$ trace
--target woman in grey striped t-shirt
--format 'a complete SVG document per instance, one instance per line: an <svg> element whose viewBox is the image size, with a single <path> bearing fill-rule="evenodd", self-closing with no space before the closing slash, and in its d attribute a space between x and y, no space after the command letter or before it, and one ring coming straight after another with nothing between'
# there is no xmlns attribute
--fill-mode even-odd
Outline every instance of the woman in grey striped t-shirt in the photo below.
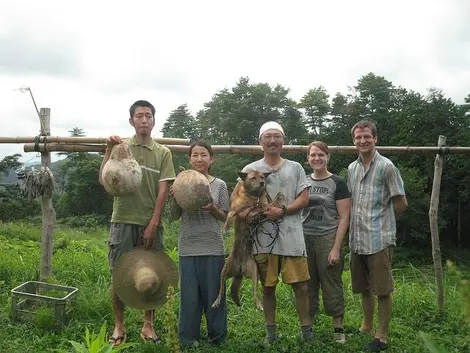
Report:
<svg viewBox="0 0 470 353"><path fill-rule="evenodd" d="M226 184L223 180L213 177L209 173L213 160L212 148L207 142L200 140L191 144L189 152L189 160L192 168L206 176L210 183L210 188L213 202L194 211L185 211L174 201L171 210L171 219L181 219L178 244L179 256L180 286L179 339L183 346L197 345L200 338L200 328L202 313L204 312L206 318L209 343L217 344L223 342L227 335L227 315L225 295L218 308L210 308L218 294L220 283L220 273L225 262L223 236L221 232L221 222L225 221L229 208L229 197Z"/></svg>

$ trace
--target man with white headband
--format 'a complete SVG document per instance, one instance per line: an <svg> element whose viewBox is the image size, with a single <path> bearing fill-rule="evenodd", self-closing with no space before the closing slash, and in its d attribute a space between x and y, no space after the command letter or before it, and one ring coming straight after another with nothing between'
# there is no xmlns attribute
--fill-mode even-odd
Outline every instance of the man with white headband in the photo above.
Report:
<svg viewBox="0 0 470 353"><path fill-rule="evenodd" d="M263 287L263 304L265 316L266 330L265 343L272 343L277 339L275 315L276 309L276 287L280 274L283 282L291 285L295 294L297 310L301 327L301 340L306 341L313 341L312 320L309 313L308 289L307 282L309 278L308 265L300 212L309 202L308 191L309 185L307 181L305 171L299 163L280 157L285 137L284 130L278 122L268 121L259 130L259 142L262 147L264 154L263 158L244 167L242 171L256 170L265 173L271 173L266 179L266 191L273 200L279 191L285 195L285 207L272 207L265 212L265 219L260 222L255 231L253 247L253 254L258 266L258 270ZM232 194L232 198L237 195L240 185L237 185ZM239 215L243 218L247 216L248 210Z"/></svg>

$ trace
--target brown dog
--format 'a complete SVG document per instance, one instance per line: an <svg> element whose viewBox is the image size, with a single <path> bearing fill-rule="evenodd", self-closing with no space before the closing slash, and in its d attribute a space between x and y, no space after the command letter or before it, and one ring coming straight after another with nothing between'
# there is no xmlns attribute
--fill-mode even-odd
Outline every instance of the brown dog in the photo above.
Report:
<svg viewBox="0 0 470 353"><path fill-rule="evenodd" d="M253 283L253 296L256 306L260 310L264 310L258 296L258 284L259 276L256 263L252 254L252 243L250 239L250 234L253 230L253 226L238 216L240 212L250 208L246 217L247 220L262 216L267 207L280 207L284 201L284 197L282 193L278 193L273 201L269 202L268 196L265 187L265 178L271 173L263 173L256 171L250 171L245 173L241 172L237 173L243 182L242 183L237 196L232 200L230 209L223 229L225 233L229 230L232 222L234 219L234 232L233 245L230 253L225 262L220 275L220 287L219 294L212 306L214 308L219 306L224 292L227 278L234 277L231 287L231 297L238 306L240 306L240 292L241 282L244 277L250 278Z"/></svg>

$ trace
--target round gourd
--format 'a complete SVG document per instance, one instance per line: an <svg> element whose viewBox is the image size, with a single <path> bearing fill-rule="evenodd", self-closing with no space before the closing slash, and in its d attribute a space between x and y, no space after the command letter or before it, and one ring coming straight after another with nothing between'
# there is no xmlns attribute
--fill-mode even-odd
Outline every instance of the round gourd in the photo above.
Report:
<svg viewBox="0 0 470 353"><path fill-rule="evenodd" d="M102 172L102 182L104 187L109 194L113 196L126 196L134 194L140 187L142 180L142 172L141 168L133 156L126 142L113 146L110 157L104 166Z"/></svg>
<svg viewBox="0 0 470 353"><path fill-rule="evenodd" d="M197 210L206 205L213 202L210 190L209 180L200 172L193 170L186 170L180 172L177 176L173 184L173 194L176 201L183 210Z"/></svg>

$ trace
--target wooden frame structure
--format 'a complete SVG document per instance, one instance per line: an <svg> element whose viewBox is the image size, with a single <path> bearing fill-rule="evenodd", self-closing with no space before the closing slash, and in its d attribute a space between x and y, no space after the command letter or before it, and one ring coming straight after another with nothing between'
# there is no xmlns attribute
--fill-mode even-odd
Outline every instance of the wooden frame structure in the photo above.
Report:
<svg viewBox="0 0 470 353"><path fill-rule="evenodd" d="M438 310L444 311L444 296L443 273L437 221L441 179L443 167L443 154L470 154L470 147L446 147L446 137L439 136L438 146L376 146L377 151L387 154L436 154L433 185L429 213L434 267L436 276ZM51 163L50 153L54 151L69 152L104 152L106 147L106 138L80 137L70 137L50 136L50 108L41 108L39 114L41 130L39 136L31 137L0 137L0 143L24 143L24 152L41 152L41 163L43 167L50 167ZM50 197L41 196L40 200L42 212L42 232L40 274L40 280L46 282L52 274L52 255L53 233L55 221L55 211ZM259 145L212 145L213 152L223 154L245 154L262 155L263 151ZM190 140L174 138L156 138L155 142L166 145L172 152L188 153ZM357 154L356 146L329 146L330 153L347 154ZM284 145L283 151L289 153L306 153L308 147L304 145Z"/></svg>

